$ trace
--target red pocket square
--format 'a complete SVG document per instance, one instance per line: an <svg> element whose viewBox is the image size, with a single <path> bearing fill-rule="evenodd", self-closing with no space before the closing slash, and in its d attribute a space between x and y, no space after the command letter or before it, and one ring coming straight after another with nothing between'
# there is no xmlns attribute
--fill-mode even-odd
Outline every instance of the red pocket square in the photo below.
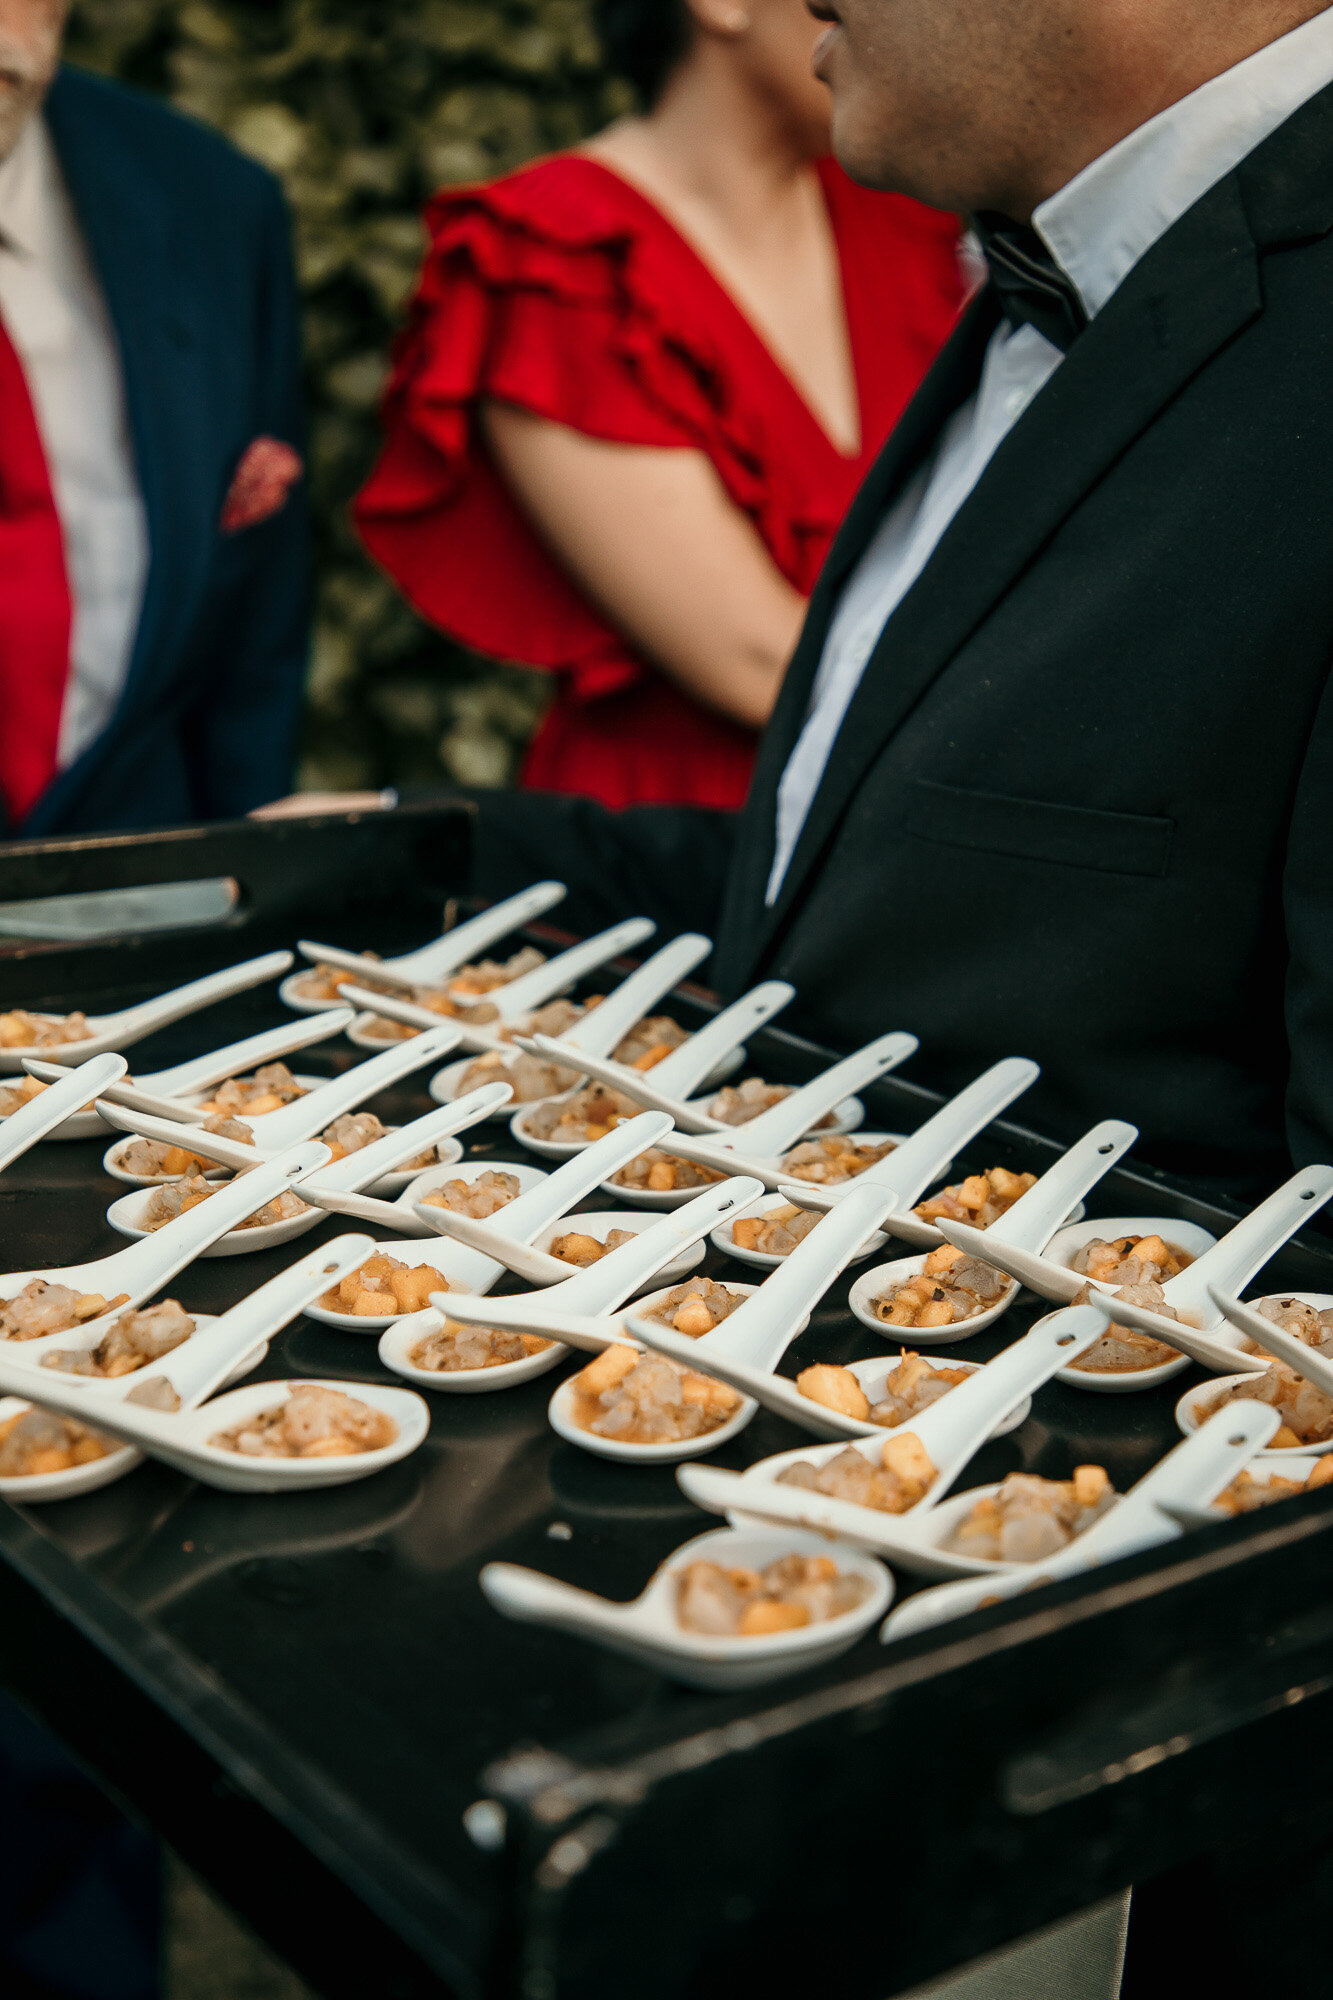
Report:
<svg viewBox="0 0 1333 2000"><path fill-rule="evenodd" d="M223 506L219 524L224 533L235 533L263 522L280 512L304 470L302 457L290 444L269 436L262 436L253 440L243 454Z"/></svg>

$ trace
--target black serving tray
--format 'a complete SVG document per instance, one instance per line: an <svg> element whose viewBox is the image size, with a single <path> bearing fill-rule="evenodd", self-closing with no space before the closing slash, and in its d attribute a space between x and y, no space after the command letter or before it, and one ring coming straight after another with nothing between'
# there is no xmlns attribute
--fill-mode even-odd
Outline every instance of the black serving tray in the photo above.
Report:
<svg viewBox="0 0 1333 2000"><path fill-rule="evenodd" d="M692 2000L824 1990L834 1961L840 2000L882 2000L1215 1846L1231 1834L1298 1825L1333 1774L1333 1504L1327 1490L885 1649L872 1634L833 1665L748 1694L701 1695L575 1639L504 1622L475 1583L481 1562L502 1556L628 1598L669 1551L713 1523L682 1498L670 1467L638 1470L595 1459L554 1437L544 1416L557 1374L494 1396L436 1396L429 1442L414 1458L362 1484L304 1496L218 1495L151 1464L97 1495L44 1508L0 1507L0 1678L332 2000L457 1995L472 2000ZM243 892L224 927L70 945L0 944L0 1005L106 1008L304 934L389 952L424 942L465 875L466 814L421 812L277 827L233 827L0 849L0 899L230 875ZM1058 1476L1091 1459L1128 1484L1178 1440L1172 1414L1187 1375L1151 1393L1108 1397L1048 1384L1021 1429L979 1455L968 1484L1021 1468ZM44 1144L0 1178L0 1254L7 1269L84 1259L119 1245L103 1214L115 1190L94 1142ZM276 1342L263 1371L383 1379L374 1344L302 1318ZM284 1017L271 987L169 1029L135 1054L143 1065L171 1062ZM1095 1192L1093 1214L1165 1211L1222 1231L1233 1217L1196 1192L1122 1166ZM292 1260L291 1249L194 1264L173 1287L188 1307L218 1312ZM878 1345L845 1308L845 1282L828 1294L791 1360L853 1359ZM959 1164L1043 1167L1059 1150L1051 1139L1001 1120ZM1333 1291L1333 1253L1314 1235L1274 1259L1266 1284ZM799 1082L826 1056L776 1029L753 1039L753 1068ZM871 1092L870 1124L910 1129L937 1099L892 1077ZM763 1411L718 1461L740 1467L802 1438ZM1036 1316L1023 1304L958 1352L985 1360ZM428 1108L423 1081L410 1079L377 1107L400 1120ZM343 1041L302 1053L302 1067L334 1071L361 1057ZM501 1125L472 1149L498 1161L521 1155ZM690 987L671 1002L681 1019L702 1020L712 1002Z"/></svg>

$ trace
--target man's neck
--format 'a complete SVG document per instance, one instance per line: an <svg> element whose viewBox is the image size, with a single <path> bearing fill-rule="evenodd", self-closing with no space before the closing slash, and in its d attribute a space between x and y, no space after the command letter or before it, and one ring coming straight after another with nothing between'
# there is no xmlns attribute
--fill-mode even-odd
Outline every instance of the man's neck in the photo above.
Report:
<svg viewBox="0 0 1333 2000"><path fill-rule="evenodd" d="M1072 46L1064 59L1065 86L1062 103L1048 107L1050 145L1042 156L1023 163L1023 171L992 206L1020 221L1030 221L1033 211L1126 137L1197 90L1330 9L1328 0L1261 0L1219 23L1215 8L1199 7L1194 22L1182 21L1178 9L1146 10L1136 34L1126 35L1119 49L1110 54L1091 29L1082 46Z"/></svg>

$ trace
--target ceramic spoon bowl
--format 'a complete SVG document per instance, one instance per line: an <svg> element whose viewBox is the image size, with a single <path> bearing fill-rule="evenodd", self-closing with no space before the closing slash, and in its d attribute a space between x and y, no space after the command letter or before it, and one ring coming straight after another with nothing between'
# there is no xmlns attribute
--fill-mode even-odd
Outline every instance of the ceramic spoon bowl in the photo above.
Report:
<svg viewBox="0 0 1333 2000"><path fill-rule="evenodd" d="M161 1101L162 1115L180 1116L166 1106L179 1104L182 1112L193 1116L221 1082L335 1035L352 1020L352 1010L343 1008L316 1019L285 1023L278 1028L245 1038L187 1062L125 1081L131 1092L142 1092ZM105 1127L90 1101L50 1136L64 1141L104 1137ZM63 1067L25 1058L24 1069L46 1082L57 1081ZM118 1103L133 1101L130 1094L122 1095L121 1084L96 1093ZM297 1078L307 1088L317 1087L325 1078Z"/></svg>
<svg viewBox="0 0 1333 2000"><path fill-rule="evenodd" d="M948 1169L955 1154L1032 1083L1040 1072L1037 1065L1024 1058L1007 1058L992 1066L908 1137L901 1139L890 1154L851 1180L827 1188L793 1180L782 1168L748 1166L785 1201L807 1209L830 1209L854 1186L869 1184L893 1191L897 1198L895 1217L908 1210ZM760 1251L742 1252L741 1247L728 1240L717 1247L763 1269L782 1261ZM690 1158L702 1158L702 1142L687 1139L680 1148ZM866 1245L866 1255L876 1250L884 1239ZM861 1134L859 1144L872 1135Z"/></svg>
<svg viewBox="0 0 1333 2000"><path fill-rule="evenodd" d="M78 1064L94 1056L114 1051L121 1052L163 1027L276 976L292 964L292 953L283 951L258 957L176 988L152 1000L103 1015L88 1015L89 1035L82 1040L49 1046L35 1044L0 1048L0 1074L21 1072L25 1057L54 1061L62 1065ZM61 1017L38 1014L36 1018L53 1020Z"/></svg>
<svg viewBox="0 0 1333 2000"><path fill-rule="evenodd" d="M382 1138L328 1166L321 1178L321 1188L352 1194L367 1186L382 1185L403 1159L412 1159L431 1146L438 1152L462 1150L448 1132L468 1123L473 1110L486 1108L491 1094L502 1086L492 1086L477 1096L485 1101L477 1107L462 1099L450 1107L441 1107L404 1127L388 1131ZM279 1246L311 1230L324 1216L319 1204L308 1204L304 1212L272 1223L239 1227L220 1239L203 1254L214 1256L242 1255ZM108 1221L124 1235L146 1236L146 1212L155 1197L150 1189L119 1198L108 1210ZM256 1170L247 1162L251 1149L208 1133L199 1140L203 1151L216 1154L244 1180ZM161 1137L165 1128L159 1127L148 1136ZM448 1165L429 1171L448 1174ZM138 1119L140 1130L153 1121ZM414 1172L409 1187L422 1177Z"/></svg>
<svg viewBox="0 0 1333 2000"><path fill-rule="evenodd" d="M1099 1307L1089 1306L1070 1314L1061 1328L1034 1329L932 1405L893 1428L775 1455L738 1475L711 1468L693 1469L679 1476L683 1490L701 1506L726 1514L734 1521L781 1520L846 1539L878 1553L898 1552L905 1543L916 1544L920 1531L904 1524L915 1514L938 1503L969 1460L1024 1398L1052 1377L1064 1357L1090 1345L1103 1334L1107 1320ZM798 1462L820 1467L847 1448L861 1453L872 1464L878 1464L886 1438L913 1435L929 1456L936 1473L920 1502L902 1515L891 1515L850 1501L780 1482L779 1475Z"/></svg>
<svg viewBox="0 0 1333 2000"><path fill-rule="evenodd" d="M432 1298L433 1315L415 1315L415 1322L402 1321L380 1345L381 1360L397 1372L415 1371L409 1379L421 1380L423 1372L431 1376L431 1385L456 1393L498 1390L545 1370L531 1365L536 1360L553 1367L570 1343L600 1351L617 1337L612 1314L647 1281L675 1261L687 1246L702 1239L720 1210L752 1197L753 1185L739 1180L699 1197L691 1209L662 1219L596 1263L537 1293L496 1299L450 1294ZM438 1329L446 1319L535 1335L561 1343L553 1358L546 1349L521 1360L472 1370L418 1371L412 1357L424 1334Z"/></svg>
<svg viewBox="0 0 1333 2000"><path fill-rule="evenodd" d="M1239 1332L1264 1341L1267 1355L1289 1366L1326 1397L1333 1397L1333 1360L1264 1320L1255 1310L1217 1287L1212 1287L1213 1301ZM1267 1365L1260 1356L1245 1356L1252 1366L1242 1373L1205 1383L1181 1397L1175 1413L1181 1429L1188 1435L1208 1420L1209 1407L1219 1392L1257 1380L1253 1367ZM1265 1455L1281 1460L1298 1453L1321 1455L1333 1448L1333 1438L1321 1442L1305 1442L1293 1447L1268 1446Z"/></svg>
<svg viewBox="0 0 1333 2000"><path fill-rule="evenodd" d="M115 1084L125 1073L127 1065L123 1056L111 1053L89 1059L74 1070L62 1071L59 1079L0 1122L0 1172L42 1140L59 1136L64 1126L83 1113L83 1106L96 1097L102 1089Z"/></svg>
<svg viewBox="0 0 1333 2000"><path fill-rule="evenodd" d="M628 1213L622 1210L582 1211L563 1217L543 1230L534 1242L534 1248L549 1253L553 1242L570 1233L583 1233L603 1242L612 1230L623 1230L636 1235L653 1226L655 1218L649 1213ZM653 1282L669 1288L680 1282L696 1269L704 1255L704 1244L700 1242L685 1246L671 1263L658 1269ZM565 1265L566 1274L579 1267Z"/></svg>
<svg viewBox="0 0 1333 2000"><path fill-rule="evenodd" d="M506 1032L526 1026L534 1010L572 990L579 980L634 949L652 935L656 927L650 919L632 917L574 945L534 969L484 994L452 994L453 1003L472 1012L483 1006L496 1011L497 1020L459 1018L462 1046L473 1051L507 1048ZM370 1047L383 1046L375 1037L375 1016L417 1028L438 1021L439 1015L420 1005L412 989L416 983L393 975L385 982L405 989L397 996L385 996L348 986L345 997L356 1004L368 1003L365 1017L359 1016L348 1035Z"/></svg>
<svg viewBox="0 0 1333 2000"><path fill-rule="evenodd" d="M640 965L605 999L587 1010L565 1033L553 1039L563 1055L557 1059L565 1069L581 1074L579 1057L583 1052L607 1056L712 950L712 940L696 932L673 939ZM442 1102L458 1091L472 1059L446 1068L432 1080L431 1091ZM507 1065L520 1050L513 1044L500 1060ZM525 1110L547 1099L541 1098L522 1101Z"/></svg>
<svg viewBox="0 0 1333 2000"><path fill-rule="evenodd" d="M692 1111L688 1094L708 1081L715 1085L742 1065L745 1058L744 1039L771 1019L794 998L795 989L784 981L766 981L740 997L647 1072L584 1051L582 1067L585 1078L596 1079L650 1110L663 1113L683 1131L725 1132L731 1129L710 1115ZM536 1055L559 1061L561 1043L538 1033L530 1037L518 1037L519 1046Z"/></svg>
<svg viewBox="0 0 1333 2000"><path fill-rule="evenodd" d="M1211 1331L1211 1338L1220 1347L1234 1350L1237 1363L1249 1370L1262 1361L1262 1357L1254 1354L1247 1342L1260 1340L1261 1336L1251 1328L1248 1322L1233 1324L1230 1319ZM1261 1298L1269 1297L1306 1304L1318 1313L1333 1307L1333 1293L1319 1293L1311 1291L1295 1291L1284 1288L1273 1292L1263 1293L1246 1303L1245 1311L1256 1313Z"/></svg>
<svg viewBox="0 0 1333 2000"><path fill-rule="evenodd" d="M163 1378L175 1389L185 1410L195 1406L220 1385L228 1385L260 1364L272 1336L300 1312L315 1287L335 1282L363 1256L365 1239L350 1234L335 1240L271 1281L220 1318L196 1317L196 1331L173 1352L129 1376L107 1381L41 1370L41 1392L24 1381L24 1362L0 1347L0 1388L16 1388L30 1395L13 1395L0 1402L0 1424L36 1404L52 1408L50 1386L73 1397L65 1413L97 1427L101 1414L150 1379ZM124 1442L117 1451L64 1471L0 1479L0 1493L18 1503L72 1498L110 1483L139 1464L142 1454L133 1442Z"/></svg>
<svg viewBox="0 0 1333 2000"><path fill-rule="evenodd" d="M1137 1137L1137 1128L1122 1121L1105 1120L1090 1129L981 1234L987 1242L1004 1242L1038 1253L1043 1250L1071 1208L1122 1157ZM862 1275L852 1287L849 1302L854 1315L873 1331L916 1347L957 1343L992 1325L1017 1297L1018 1285L1014 1281L993 1305L965 1319L937 1327L891 1326L875 1314L875 1304L891 1287L921 1275L930 1252L916 1257L896 1260ZM885 1226L889 1233L896 1234L896 1216L890 1215Z"/></svg>
<svg viewBox="0 0 1333 2000"><path fill-rule="evenodd" d="M397 975L411 986L439 984L514 931L524 928L563 900L566 886L554 881L543 881L477 914L418 950L382 961L338 948L302 940L297 947L310 964L327 963L372 983L380 977ZM297 1012L319 1012L342 1003L310 997L300 990L312 975L304 968L292 974L279 989L283 1002Z"/></svg>
<svg viewBox="0 0 1333 2000"><path fill-rule="evenodd" d="M798 1531L718 1529L698 1536L668 1557L639 1598L620 1605L517 1565L490 1562L480 1572L481 1587L496 1610L518 1622L551 1626L610 1648L687 1685L713 1690L731 1690L760 1685L838 1658L882 1616L892 1599L893 1581L882 1565L856 1551ZM674 1608L680 1572L694 1561L758 1568L791 1553L833 1557L841 1570L859 1577L866 1594L855 1608L824 1622L770 1635L731 1638L692 1632L680 1626Z"/></svg>
<svg viewBox="0 0 1333 2000"><path fill-rule="evenodd" d="M995 1601L1029 1593L1047 1583L1078 1574L1117 1559L1177 1539L1181 1530L1171 1511L1183 1503L1193 1507L1205 1506L1246 1467L1276 1426L1276 1413L1256 1403L1218 1413L1229 1420L1214 1422L1167 1455L1118 1502L1065 1548L1043 1562L997 1569L949 1583L911 1598L887 1620L880 1635L885 1642L910 1636Z"/></svg>
<svg viewBox="0 0 1333 2000"><path fill-rule="evenodd" d="M218 1189L214 1196L113 1255L74 1266L44 1268L0 1276L0 1301L12 1301L32 1279L65 1285L81 1294L98 1294L109 1299L125 1294L123 1302L84 1324L84 1331L99 1338L125 1310L137 1307L165 1286L173 1276L244 1218L289 1187L295 1186L327 1164L330 1149L312 1140ZM37 1352L43 1340L59 1345L63 1333L21 1343ZM128 1198L141 1201L148 1199L141 1195Z"/></svg>
<svg viewBox="0 0 1333 2000"><path fill-rule="evenodd" d="M338 1116L354 1111L374 1096L456 1045L458 1032L446 1024L408 1044L398 1046L331 1079L321 1080L304 1095L279 1109L244 1120L253 1135L253 1153L270 1158L295 1142L321 1134ZM185 1135L152 1130L138 1110L125 1103L101 1112L105 1122L142 1135L181 1140L204 1153L209 1151L196 1121ZM103 1164L111 1175L136 1185L152 1185L124 1168L122 1159L131 1140L123 1140L110 1147ZM217 1158L231 1164L228 1154L218 1151ZM427 1116L447 1117L444 1112ZM502 1086L489 1086L493 1093Z"/></svg>

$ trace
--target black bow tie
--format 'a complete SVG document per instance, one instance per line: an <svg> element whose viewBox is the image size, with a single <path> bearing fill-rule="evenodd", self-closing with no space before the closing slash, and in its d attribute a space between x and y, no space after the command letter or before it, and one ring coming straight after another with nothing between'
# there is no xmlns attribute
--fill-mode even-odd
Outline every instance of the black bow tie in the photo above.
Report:
<svg viewBox="0 0 1333 2000"><path fill-rule="evenodd" d="M1031 325L1063 353L1090 322L1076 285L1061 268L1036 230L993 211L972 218L1004 315L1014 326Z"/></svg>

